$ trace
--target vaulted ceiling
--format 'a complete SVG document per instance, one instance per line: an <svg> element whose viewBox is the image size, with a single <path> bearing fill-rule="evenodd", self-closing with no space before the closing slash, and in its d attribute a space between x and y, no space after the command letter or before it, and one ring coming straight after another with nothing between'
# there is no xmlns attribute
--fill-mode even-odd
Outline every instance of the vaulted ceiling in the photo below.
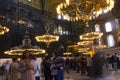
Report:
<svg viewBox="0 0 120 80"><path fill-rule="evenodd" d="M59 20L58 21L56 20L57 16L56 9L57 5L60 4L60 3L66 1L64 0L38 0L40 5L39 7L41 8L39 9L41 13L41 15L44 15L45 14L53 18L54 18L55 22L55 23L57 26L59 22L64 28L65 26L68 30L72 30L72 35L70 35L70 37L71 39L69 40L73 40L74 41L78 39L78 35L83 33L85 29L87 32L87 28L86 30L85 25L81 20L76 22L71 22ZM0 36L0 41L3 41L1 42L0 43L0 50L1 50L0 52L2 52L7 49L8 49L12 46L18 45L21 44L22 37L15 31L10 34L4 35L5 36ZM106 17L108 18L112 16L112 17L116 17L116 18L120 19L120 0L114 0L116 1L115 6L116 7L112 10L113 11L103 16L100 16L96 21L102 20L106 18ZM65 37L67 36L63 36L63 37L60 43L63 43L63 45L65 44L66 46L67 40L68 39L69 39L69 36ZM34 29L38 32L35 33L40 33L41 30L41 32L44 30L40 29L40 30L37 28ZM3 0L0 0L0 6L4 5L3 4L3 2L2 4ZM6 2L10 0L4 0L5 4L4 2L5 5L9 3ZM33 43L37 44L34 39L32 39L33 41ZM15 1L23 1L21 0L12 0ZM16 27L12 28L14 27L11 28L16 30ZM55 49L55 46L52 46L51 44L52 49L54 47ZM0 7L1 10L4 7ZM33 1L38 1L36 0L30 0ZM9 43L13 45L8 45ZM56 46L59 44L55 44ZM12 35L12 37L9 36ZM14 39L11 38L15 37L14 38ZM20 38L19 40L17 39ZM26 0L22 0L24 1ZM35 37L31 37L33 38ZM39 45L41 45L40 43ZM20 32L20 29L19 30ZM9 40L11 41L8 41ZM11 42L13 43L10 43Z"/></svg>

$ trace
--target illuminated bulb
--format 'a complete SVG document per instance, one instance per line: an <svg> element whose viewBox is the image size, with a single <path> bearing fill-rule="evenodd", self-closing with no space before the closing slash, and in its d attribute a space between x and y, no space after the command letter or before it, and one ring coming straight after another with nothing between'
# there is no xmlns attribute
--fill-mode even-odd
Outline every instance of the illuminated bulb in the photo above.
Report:
<svg viewBox="0 0 120 80"><path fill-rule="evenodd" d="M70 0L66 0L67 5L69 5L70 4Z"/></svg>

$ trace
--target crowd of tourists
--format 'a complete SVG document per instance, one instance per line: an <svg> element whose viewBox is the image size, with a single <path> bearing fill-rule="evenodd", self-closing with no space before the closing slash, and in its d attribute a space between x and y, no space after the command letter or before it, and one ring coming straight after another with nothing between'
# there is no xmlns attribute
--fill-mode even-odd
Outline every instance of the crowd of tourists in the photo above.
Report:
<svg viewBox="0 0 120 80"><path fill-rule="evenodd" d="M59 54L55 52L52 58L49 56L47 55L49 54L45 54L45 57L41 58L43 59L41 64L37 59L36 61L36 57L30 53L30 52L26 50L27 51L24 51L22 56L20 60L19 61L17 57L13 57L12 59L12 63L9 63L11 62L7 60L1 67L2 71L2 74L5 75L6 79L7 80L40 80L40 76L42 76L42 75L43 74L45 78L45 80L64 80L64 60ZM43 73L41 74L41 71Z"/></svg>
<svg viewBox="0 0 120 80"><path fill-rule="evenodd" d="M12 63L11 63L7 60L6 62L2 64L1 69L2 74L6 76L6 80L40 80L40 77L44 77L45 79L46 80L64 80L64 73L69 74L71 70L72 71L76 71L77 74L79 74L92 77L98 77L102 76L104 71L117 71L120 67L120 60L119 55L115 53L116 54L111 54L105 55L102 53L97 53L92 57L88 54L82 55L75 57L64 57L66 58L61 57L59 53L55 52L50 57L47 53L42 59L42 61L41 63L37 60L35 56L30 54L30 52L26 50L27 51L24 51L22 56L20 60L19 61L17 57L13 57L12 59Z"/></svg>
<svg viewBox="0 0 120 80"><path fill-rule="evenodd" d="M120 55L116 53L106 54L99 52L95 54L94 54L92 58L89 54L81 55L79 57L75 57L70 59L67 58L65 62L65 69L68 74L69 74L69 71L74 70L78 73L80 73L82 75L93 77L101 77L105 71L118 71L120 68ZM69 64L69 68L68 66Z"/></svg>

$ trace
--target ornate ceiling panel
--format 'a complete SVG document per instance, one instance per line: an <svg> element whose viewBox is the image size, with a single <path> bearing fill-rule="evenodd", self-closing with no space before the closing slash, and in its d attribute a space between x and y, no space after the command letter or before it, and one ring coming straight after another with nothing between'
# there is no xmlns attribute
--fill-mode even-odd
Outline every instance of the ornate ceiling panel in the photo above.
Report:
<svg viewBox="0 0 120 80"><path fill-rule="evenodd" d="M40 10L44 9L44 10L48 12L52 12L54 15L56 12L56 8L58 4L66 0L13 0L13 2L18 3L18 2L32 7Z"/></svg>

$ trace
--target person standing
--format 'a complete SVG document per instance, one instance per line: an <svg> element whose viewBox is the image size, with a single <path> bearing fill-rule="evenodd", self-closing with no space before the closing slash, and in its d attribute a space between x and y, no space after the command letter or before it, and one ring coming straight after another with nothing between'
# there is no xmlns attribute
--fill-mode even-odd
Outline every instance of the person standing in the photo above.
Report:
<svg viewBox="0 0 120 80"><path fill-rule="evenodd" d="M107 70L110 71L112 70L112 61L111 57L113 57L109 54L107 54Z"/></svg>
<svg viewBox="0 0 120 80"><path fill-rule="evenodd" d="M103 75L103 68L105 61L104 63L105 59L104 61L104 55L103 57L104 53L100 52L98 52L94 54L92 60L93 58L93 63L94 71L94 75L97 79L97 77L102 77Z"/></svg>
<svg viewBox="0 0 120 80"><path fill-rule="evenodd" d="M35 64L35 76L36 80L40 80L40 63L35 59L37 58L34 58L35 62L34 60Z"/></svg>
<svg viewBox="0 0 120 80"><path fill-rule="evenodd" d="M52 57L50 69L51 69L51 72L52 80L57 80L57 70L56 66L54 62L55 58L55 53L56 52L52 53Z"/></svg>
<svg viewBox="0 0 120 80"><path fill-rule="evenodd" d="M76 65L77 73L80 73L80 64L81 58L78 57L76 60Z"/></svg>
<svg viewBox="0 0 120 80"><path fill-rule="evenodd" d="M81 60L80 64L81 62L81 75L86 75L86 70L87 72L86 65L87 67L86 55L82 55Z"/></svg>
<svg viewBox="0 0 120 80"><path fill-rule="evenodd" d="M5 72L6 80L9 80L9 74L10 62L8 59L5 64Z"/></svg>
<svg viewBox="0 0 120 80"><path fill-rule="evenodd" d="M86 59L87 61L87 71L88 75L87 73L88 76L93 76L93 62L91 56L90 58L90 54L88 54Z"/></svg>
<svg viewBox="0 0 120 80"><path fill-rule="evenodd" d="M20 64L19 70L21 73L21 80L35 80L35 74L34 76L35 70L34 60L31 59L31 57L30 52L26 50L26 51L23 52L22 58L19 64Z"/></svg>
<svg viewBox="0 0 120 80"><path fill-rule="evenodd" d="M65 69L67 73L68 74L69 74L70 62L69 58L67 57L65 61Z"/></svg>
<svg viewBox="0 0 120 80"><path fill-rule="evenodd" d="M44 75L45 76L45 80L52 80L51 72L50 68L51 64L51 60L49 56L47 56L49 55L45 56L45 58L43 62L42 61Z"/></svg>
<svg viewBox="0 0 120 80"><path fill-rule="evenodd" d="M113 53L112 60L113 69L116 71L118 70L118 64L119 60L117 56L117 53L115 53L114 55Z"/></svg>
<svg viewBox="0 0 120 80"><path fill-rule="evenodd" d="M19 80L18 74L19 72L18 73L19 67L19 63L18 65L17 58L15 57L13 58L12 59L13 63L11 63L9 73L10 71L10 80Z"/></svg>
<svg viewBox="0 0 120 80"><path fill-rule="evenodd" d="M55 58L54 62L56 66L57 70L57 80L64 80L64 69L65 63L64 59L59 55L61 54L56 52L55 54Z"/></svg>

